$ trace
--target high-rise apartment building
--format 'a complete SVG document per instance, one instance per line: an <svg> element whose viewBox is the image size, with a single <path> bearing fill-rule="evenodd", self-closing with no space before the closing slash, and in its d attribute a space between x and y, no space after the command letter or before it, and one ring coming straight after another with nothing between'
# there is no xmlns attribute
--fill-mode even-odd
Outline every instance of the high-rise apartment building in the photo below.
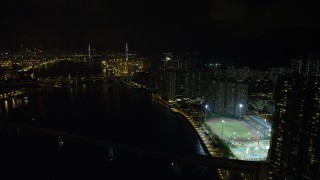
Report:
<svg viewBox="0 0 320 180"><path fill-rule="evenodd" d="M316 171L319 166L320 148L319 134L320 126L320 76L307 77L302 74L295 73L278 77L275 86L275 106L270 157L270 179L314 179Z"/></svg>
<svg viewBox="0 0 320 180"><path fill-rule="evenodd" d="M276 179L287 178L292 178L295 172L298 165L298 154L299 144L301 140L301 126L303 114L303 106L304 100L302 95L304 92L304 79L300 76L293 75L287 76L280 76L277 80L275 87L275 108L273 124L272 139L271 144L270 165L272 170L270 175Z"/></svg>
<svg viewBox="0 0 320 180"><path fill-rule="evenodd" d="M176 73L178 64L176 60L173 57L171 53L166 53L166 55L161 64L159 71L160 74L158 78L157 84L157 88L160 95L165 99L171 100L175 99L176 93Z"/></svg>
<svg viewBox="0 0 320 180"><path fill-rule="evenodd" d="M200 67L194 67L187 71L185 79L185 88L186 86L185 92L185 96L190 97L199 97L203 96L203 84L204 84L203 80L204 80L203 76L204 72L202 68Z"/></svg>
<svg viewBox="0 0 320 180"><path fill-rule="evenodd" d="M246 84L236 82L232 82L228 81L228 82L223 81L213 80L206 89L207 93L205 93L205 99L212 108L213 106L213 111L216 113L229 115L232 116L239 117L241 111L241 116L245 115L246 113L247 105L248 89L248 85Z"/></svg>
<svg viewBox="0 0 320 180"><path fill-rule="evenodd" d="M201 60L195 56L191 55L180 57L175 56L171 53L165 53L165 57L159 61L156 67L151 74L152 79L151 81L153 86L157 91L164 99L173 100L178 96L195 97L203 97L203 71L202 67L197 65Z"/></svg>
<svg viewBox="0 0 320 180"><path fill-rule="evenodd" d="M248 90L248 85L243 83L237 83L236 86L235 103L235 107L234 105L235 112L234 116L238 117L242 117L247 114L247 108Z"/></svg>
<svg viewBox="0 0 320 180"><path fill-rule="evenodd" d="M214 103L213 109L215 113L225 113L225 96L226 92L225 83L223 82L218 81L214 81L213 103Z"/></svg>
<svg viewBox="0 0 320 180"><path fill-rule="evenodd" d="M293 59L292 58L291 65L292 71L295 73L311 76L319 75L320 71L320 62L319 57L309 55L311 56L305 57L300 57Z"/></svg>
<svg viewBox="0 0 320 180"><path fill-rule="evenodd" d="M304 113L302 125L302 131L300 155L299 158L300 158L299 163L300 165L299 170L302 178L308 179L315 178L315 173L320 166L320 107L320 77L314 77L309 77L306 82L305 103Z"/></svg>
<svg viewBox="0 0 320 180"><path fill-rule="evenodd" d="M225 98L225 112L226 114L234 116L235 114L235 107L237 103L236 104L237 88L237 84L232 82L225 82L225 87L226 91Z"/></svg>

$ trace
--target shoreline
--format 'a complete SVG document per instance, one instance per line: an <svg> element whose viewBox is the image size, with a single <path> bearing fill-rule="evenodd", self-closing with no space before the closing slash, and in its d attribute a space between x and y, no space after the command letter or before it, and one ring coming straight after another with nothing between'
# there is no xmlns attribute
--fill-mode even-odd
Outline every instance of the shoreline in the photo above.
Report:
<svg viewBox="0 0 320 180"><path fill-rule="evenodd" d="M216 157L220 157L215 153L214 148L211 144L211 142L206 136L201 127L198 126L198 122L197 124L194 119L189 116L188 114L183 111L179 109L174 107L169 107L172 105L168 102L166 101L156 95L152 94L152 99L154 99L158 101L173 112L174 112L180 115L192 125L193 128L192 128L196 133L199 138L199 139L204 150L208 156Z"/></svg>
<svg viewBox="0 0 320 180"><path fill-rule="evenodd" d="M199 127L198 123L185 112L176 107L175 107L167 101L163 99L157 94L155 94L153 93L147 90L150 90L144 87L139 88L142 89L146 90L150 93L147 94L151 95L151 98L155 100L167 108L174 113L178 113L177 114L182 116L182 119L187 120L192 126L192 128L197 135L204 150L207 155L213 157L222 157L214 150L217 149L213 147L211 142L206 135L206 131L203 127ZM124 83L121 83L122 86L131 88L128 84Z"/></svg>

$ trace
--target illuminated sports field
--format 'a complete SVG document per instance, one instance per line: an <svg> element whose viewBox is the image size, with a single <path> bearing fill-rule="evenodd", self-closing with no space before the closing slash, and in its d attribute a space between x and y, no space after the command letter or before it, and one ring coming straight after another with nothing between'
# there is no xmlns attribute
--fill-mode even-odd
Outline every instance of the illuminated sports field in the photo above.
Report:
<svg viewBox="0 0 320 180"><path fill-rule="evenodd" d="M260 137L244 122L236 119L226 118L214 118L206 121L206 124L211 128L213 132L221 138L222 127L223 125L223 139L228 140L245 141L256 140ZM225 122L223 124L222 120L223 121Z"/></svg>
<svg viewBox="0 0 320 180"><path fill-rule="evenodd" d="M261 161L266 160L268 154L268 150L270 145L270 139L264 137L260 130L260 132L246 121L235 119L218 117L216 118L207 119L206 123L210 128L213 132L221 138L222 128L222 122L223 124L223 135L222 139L227 142L232 152L236 157L238 159L242 160L257 161Z"/></svg>

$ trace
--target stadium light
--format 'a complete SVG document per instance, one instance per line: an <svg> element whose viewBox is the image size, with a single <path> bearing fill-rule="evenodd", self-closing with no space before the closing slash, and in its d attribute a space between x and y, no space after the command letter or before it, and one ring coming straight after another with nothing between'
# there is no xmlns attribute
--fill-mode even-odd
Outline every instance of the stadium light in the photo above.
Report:
<svg viewBox="0 0 320 180"><path fill-rule="evenodd" d="M223 129L225 121L223 119L221 122L222 127L221 132L221 140L223 140Z"/></svg>
<svg viewBox="0 0 320 180"><path fill-rule="evenodd" d="M240 113L239 114L239 120L241 120L241 110L243 106L242 104L239 104Z"/></svg>
<svg viewBox="0 0 320 180"><path fill-rule="evenodd" d="M205 122L207 118L207 115L208 105L206 103L205 108Z"/></svg>
<svg viewBox="0 0 320 180"><path fill-rule="evenodd" d="M272 131L270 127L269 132L269 138L271 135L271 131Z"/></svg>

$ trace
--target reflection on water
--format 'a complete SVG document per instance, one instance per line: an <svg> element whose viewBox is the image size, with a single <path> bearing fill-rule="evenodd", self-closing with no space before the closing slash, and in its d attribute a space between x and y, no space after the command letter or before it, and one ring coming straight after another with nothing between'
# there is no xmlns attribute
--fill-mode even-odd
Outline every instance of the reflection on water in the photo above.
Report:
<svg viewBox="0 0 320 180"><path fill-rule="evenodd" d="M202 147L198 137L188 122L169 110L161 104L155 101L146 93L142 91L134 90L122 86L112 85L104 82L92 83L81 83L75 84L67 88L59 88L45 89L40 92L36 92L27 97L23 97L12 99L8 99L7 102L0 101L0 107L4 107L3 114L8 114L7 118L18 122L22 120L27 123L35 123L46 128L59 130L105 140L121 144L164 152L182 155L198 154L199 155L207 155ZM32 119L38 119L37 121Z"/></svg>
<svg viewBox="0 0 320 180"><path fill-rule="evenodd" d="M28 99L24 99L24 104L28 105L29 103Z"/></svg>
<svg viewBox="0 0 320 180"><path fill-rule="evenodd" d="M17 106L19 107L23 105L22 100L23 99L17 99Z"/></svg>
<svg viewBox="0 0 320 180"><path fill-rule="evenodd" d="M4 102L4 105L6 113L10 112L9 111L8 103L7 100Z"/></svg>
<svg viewBox="0 0 320 180"><path fill-rule="evenodd" d="M103 77L107 77L107 72L106 68L103 68Z"/></svg>
<svg viewBox="0 0 320 180"><path fill-rule="evenodd" d="M200 140L197 140L196 148L196 152L201 155L206 155L205 151L204 151L203 147L200 142Z"/></svg>
<svg viewBox="0 0 320 180"><path fill-rule="evenodd" d="M70 92L70 97L72 98L74 95L74 88L71 87L69 88Z"/></svg>
<svg viewBox="0 0 320 180"><path fill-rule="evenodd" d="M14 98L12 98L12 109L15 109L16 107L16 103Z"/></svg>
<svg viewBox="0 0 320 180"><path fill-rule="evenodd" d="M3 112L3 113L7 113L7 114L14 109L18 108L24 105L27 105L29 102L26 98L23 102L23 99L21 98L11 98L10 100L0 101L0 113Z"/></svg>

